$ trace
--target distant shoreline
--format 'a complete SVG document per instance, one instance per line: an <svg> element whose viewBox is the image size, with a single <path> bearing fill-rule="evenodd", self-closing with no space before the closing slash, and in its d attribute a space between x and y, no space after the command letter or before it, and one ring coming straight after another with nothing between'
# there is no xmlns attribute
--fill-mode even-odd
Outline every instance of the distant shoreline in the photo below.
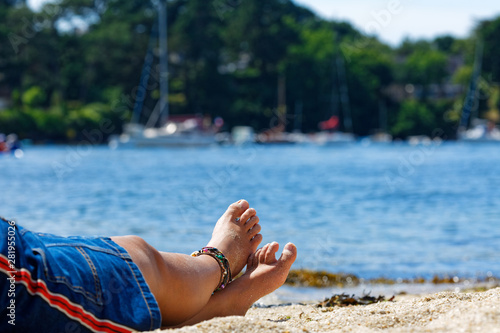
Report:
<svg viewBox="0 0 500 333"><path fill-rule="evenodd" d="M492 274L485 274L485 276L468 277L451 274L447 275L435 275L430 279L422 277L409 278L403 279L398 279L383 277L373 278L367 279L361 278L353 274L339 273L333 273L325 271L318 271L306 269L291 270L285 284L292 286L325 288L330 287L353 287L361 284L382 285L407 284L423 284L427 283L436 285L443 284L461 284L465 283L473 285L482 284L493 284L500 285L500 279Z"/></svg>

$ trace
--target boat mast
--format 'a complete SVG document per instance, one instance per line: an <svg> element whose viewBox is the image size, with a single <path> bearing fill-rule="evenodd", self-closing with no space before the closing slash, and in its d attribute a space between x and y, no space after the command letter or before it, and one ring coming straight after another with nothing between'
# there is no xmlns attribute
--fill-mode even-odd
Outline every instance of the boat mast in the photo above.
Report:
<svg viewBox="0 0 500 333"><path fill-rule="evenodd" d="M339 87L338 86L339 91L341 108L342 112L344 128L345 132L352 133L353 131L352 117L351 112L348 86L344 59L342 54L340 54L338 45L340 45L340 39L337 33L334 31L334 42L335 46L334 53L334 60L333 69L336 73L337 78ZM335 74L333 78L332 93L332 108L334 112L337 104L337 96L335 91L337 87L335 80ZM339 114L340 117L340 111Z"/></svg>
<svg viewBox="0 0 500 333"><path fill-rule="evenodd" d="M141 114L146 96L147 91L147 87L152 69L152 64L154 60L153 49L155 48L156 42L158 38L157 33L157 27L158 26L154 25L151 32L148 48L141 74L138 93L137 93L132 116L131 123L134 124L139 124Z"/></svg>
<svg viewBox="0 0 500 333"><path fill-rule="evenodd" d="M457 134L459 135L467 129L468 123L471 116L477 117L476 113L478 108L478 104L477 100L479 79L481 73L483 53L484 45L479 35L476 46L476 52L475 56L473 76L472 77L467 95L463 108L459 128L458 126Z"/></svg>
<svg viewBox="0 0 500 333"><path fill-rule="evenodd" d="M160 85L160 112L161 116L160 121L160 126L165 125L168 120L169 115L168 92L168 63L167 40L167 0L159 0L159 13L158 17L159 31L159 47L160 69L159 77Z"/></svg>
<svg viewBox="0 0 500 333"><path fill-rule="evenodd" d="M347 82L346 75L345 65L343 57L341 54L337 53L336 57L336 61L338 73L338 78L340 82L340 98L342 106L344 124L344 128L346 132L351 133L353 132L352 120L351 113L349 95Z"/></svg>

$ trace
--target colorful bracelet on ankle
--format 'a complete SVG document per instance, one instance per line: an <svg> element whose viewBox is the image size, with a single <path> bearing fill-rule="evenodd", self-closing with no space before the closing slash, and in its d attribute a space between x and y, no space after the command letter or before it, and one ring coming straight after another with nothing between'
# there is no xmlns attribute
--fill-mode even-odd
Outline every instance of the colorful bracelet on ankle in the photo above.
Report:
<svg viewBox="0 0 500 333"><path fill-rule="evenodd" d="M222 252L216 248L212 247L204 247L200 250L192 253L191 256L196 257L202 255L208 255L214 258L218 263L220 267L221 271L221 278L217 287L214 291L215 292L219 290L223 289L231 282L232 278L230 269L229 262Z"/></svg>

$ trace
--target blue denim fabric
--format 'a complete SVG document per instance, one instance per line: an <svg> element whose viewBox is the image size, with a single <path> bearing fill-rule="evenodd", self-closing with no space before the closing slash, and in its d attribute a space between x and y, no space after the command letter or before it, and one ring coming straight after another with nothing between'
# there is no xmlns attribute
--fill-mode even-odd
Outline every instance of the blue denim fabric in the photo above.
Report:
<svg viewBox="0 0 500 333"><path fill-rule="evenodd" d="M1 237L0 242L0 317L0 332L112 332L145 331L157 329L161 326L161 314L156 301L137 266L132 261L128 253L109 238L97 237L62 237L49 234L35 233L16 225L12 221L0 220Z"/></svg>

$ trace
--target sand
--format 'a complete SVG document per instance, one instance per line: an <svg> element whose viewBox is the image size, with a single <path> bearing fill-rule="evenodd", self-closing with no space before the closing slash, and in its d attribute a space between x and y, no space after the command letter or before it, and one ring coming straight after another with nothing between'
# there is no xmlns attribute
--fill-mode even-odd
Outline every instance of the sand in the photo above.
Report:
<svg viewBox="0 0 500 333"><path fill-rule="evenodd" d="M500 287L484 292L464 293L444 292L423 296L402 297L394 302L386 302L363 306L340 307L326 309L314 307L313 305L300 305L282 306L267 308L251 308L245 317L233 317L217 318L191 326L173 330L158 330L154 332L172 332L176 333L187 332L325 332L475 332L500 332Z"/></svg>

